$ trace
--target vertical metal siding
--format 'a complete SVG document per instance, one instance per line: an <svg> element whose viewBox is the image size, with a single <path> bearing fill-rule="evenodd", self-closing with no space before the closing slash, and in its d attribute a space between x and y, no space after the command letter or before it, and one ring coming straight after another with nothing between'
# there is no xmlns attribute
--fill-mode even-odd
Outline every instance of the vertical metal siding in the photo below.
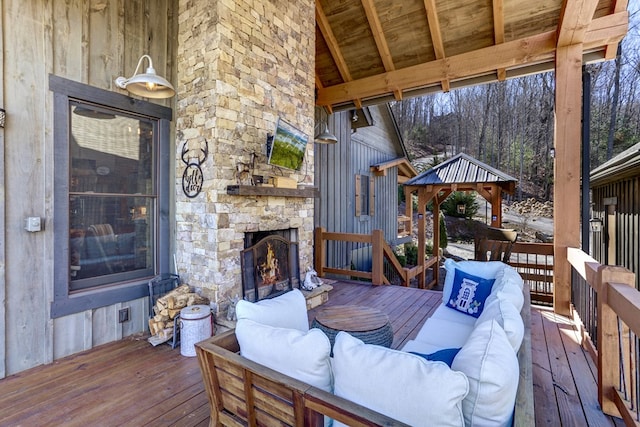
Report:
<svg viewBox="0 0 640 427"><path fill-rule="evenodd" d="M328 117L329 128L337 137L339 142L334 145L315 145L315 182L321 196L316 200L314 218L316 226L320 226L331 232L344 232L366 234L371 234L374 229L382 229L385 233L385 238L390 244L394 244L397 238L397 168L388 169L385 177L374 177L375 204L373 208L374 216L362 215L356 218L355 207L355 174L373 176L370 170L371 165L390 160L398 156L391 146L392 142L385 138L383 133L376 132L374 137L362 142L353 141L351 129L351 118L348 112L339 112ZM364 248L329 242L327 253L327 265L347 268L352 263L351 254L357 252L367 252ZM316 123L320 123L327 116L322 112L316 112Z"/></svg>
<svg viewBox="0 0 640 427"><path fill-rule="evenodd" d="M627 268L636 274L636 287L640 290L640 177L632 177L593 188L593 217L604 219L606 215L606 208L604 204L604 198L617 197L616 214L616 260L611 261ZM592 256L600 262L604 262L606 251L606 230L604 226L601 232L592 233Z"/></svg>

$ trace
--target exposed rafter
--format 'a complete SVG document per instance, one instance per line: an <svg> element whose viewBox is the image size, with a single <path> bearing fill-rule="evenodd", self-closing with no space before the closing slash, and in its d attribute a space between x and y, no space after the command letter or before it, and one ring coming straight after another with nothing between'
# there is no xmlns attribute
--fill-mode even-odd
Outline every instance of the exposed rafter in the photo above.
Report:
<svg viewBox="0 0 640 427"><path fill-rule="evenodd" d="M446 0L404 0L400 2L373 0L316 0L317 38L316 42L317 104L333 111L349 109L468 86L503 80L529 74L554 70L556 49L565 46L581 45L584 63L615 58L617 48L628 29L628 0L545 0L539 3L528 0Z"/></svg>
<svg viewBox="0 0 640 427"><path fill-rule="evenodd" d="M379 18L372 0L361 0L378 50L386 71L391 71L395 69L393 61Z"/></svg>
<svg viewBox="0 0 640 427"><path fill-rule="evenodd" d="M322 9L322 7L319 1L317 1L315 10L316 22L326 43L337 66L341 76L344 81L348 82L352 80L349 69L345 61L335 36ZM355 100L356 105L360 104L360 100L356 99Z"/></svg>
<svg viewBox="0 0 640 427"><path fill-rule="evenodd" d="M435 0L424 0L425 10L426 10L433 47L436 59L445 59L445 50L436 7ZM448 92L450 89L450 83L448 79L443 79L441 82L443 92Z"/></svg>
<svg viewBox="0 0 640 427"><path fill-rule="evenodd" d="M503 68L517 76L519 67L553 61L557 40L557 31L547 32L445 58L423 63L417 65L327 87L318 91L317 106L338 105L358 99L362 100L379 97L385 94L391 94L398 89L403 91L427 87L446 80L457 80L472 79ZM618 43L627 32L628 24L628 11L621 12L593 20L582 37L584 52L614 43ZM566 24L564 32L574 27Z"/></svg>
<svg viewBox="0 0 640 427"><path fill-rule="evenodd" d="M391 53L385 37L384 32L374 5L372 0L361 0L380 56L386 72L395 70L395 67ZM402 92L399 90L394 90L393 93L396 100L402 100ZM355 103L357 108L362 108L362 103L360 102Z"/></svg>
<svg viewBox="0 0 640 427"><path fill-rule="evenodd" d="M494 37L495 43L496 45L501 44L505 42L504 25L504 13L503 0L493 0L493 15ZM506 70L503 68L497 68L497 77L500 82L506 79Z"/></svg>

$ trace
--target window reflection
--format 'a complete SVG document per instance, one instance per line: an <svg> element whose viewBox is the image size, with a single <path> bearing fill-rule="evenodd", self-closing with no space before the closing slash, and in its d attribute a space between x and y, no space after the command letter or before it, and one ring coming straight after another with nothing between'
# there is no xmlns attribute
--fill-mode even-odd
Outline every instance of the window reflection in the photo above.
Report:
<svg viewBox="0 0 640 427"><path fill-rule="evenodd" d="M135 117L129 117L88 105L72 104L70 145L69 220L69 238L71 291L152 274L155 260L154 247L156 200L154 161L154 137L153 122Z"/></svg>

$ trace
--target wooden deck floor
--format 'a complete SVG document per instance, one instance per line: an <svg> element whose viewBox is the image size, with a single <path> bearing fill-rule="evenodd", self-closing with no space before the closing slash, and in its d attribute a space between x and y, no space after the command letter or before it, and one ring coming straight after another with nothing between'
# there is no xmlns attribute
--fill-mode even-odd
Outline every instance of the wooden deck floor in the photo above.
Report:
<svg viewBox="0 0 640 427"><path fill-rule="evenodd" d="M48 426L53 425L76 426L98 425L113 426L208 426L209 410L196 358L181 357L179 350L166 345L152 347L143 339L125 339L59 360L50 365L37 367L13 376L0 380L0 426ZM622 425L621 421L603 415L597 403L594 365L578 344L576 330L570 322L545 308L533 308L532 313L532 346L536 426L607 426ZM441 300L440 292L390 286L374 287L365 283L341 283L334 284L328 304L357 304L378 308L389 315L394 331L393 348L401 348L405 341L414 337L419 328ZM310 311L310 320L314 314L315 310Z"/></svg>

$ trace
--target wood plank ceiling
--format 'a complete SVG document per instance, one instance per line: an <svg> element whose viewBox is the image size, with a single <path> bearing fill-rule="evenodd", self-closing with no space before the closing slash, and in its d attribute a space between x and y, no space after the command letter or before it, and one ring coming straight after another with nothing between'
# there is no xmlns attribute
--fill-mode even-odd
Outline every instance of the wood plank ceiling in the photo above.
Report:
<svg viewBox="0 0 640 427"><path fill-rule="evenodd" d="M582 44L584 63L614 58L618 44L627 32L628 23L627 0L456 0L316 0L316 104L331 112L415 96L540 72L554 69L555 47Z"/></svg>

